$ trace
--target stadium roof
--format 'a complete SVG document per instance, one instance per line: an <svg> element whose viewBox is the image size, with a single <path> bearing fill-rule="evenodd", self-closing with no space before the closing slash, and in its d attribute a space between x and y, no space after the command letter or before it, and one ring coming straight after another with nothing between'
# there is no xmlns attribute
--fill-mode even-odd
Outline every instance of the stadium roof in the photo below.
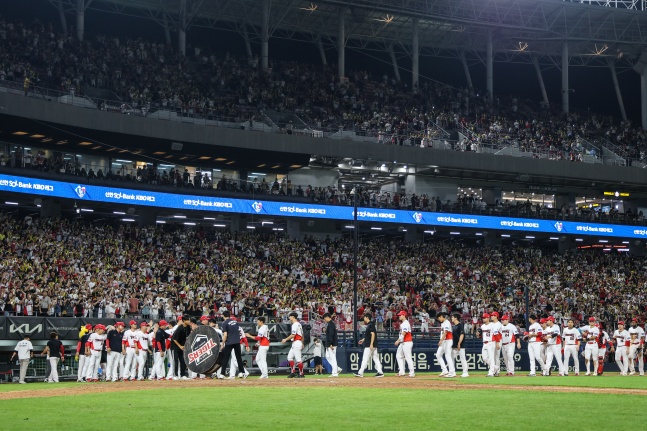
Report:
<svg viewBox="0 0 647 431"><path fill-rule="evenodd" d="M260 41L264 1L270 1L269 37L314 42L320 41L327 47L337 47L339 9L345 8L347 47L353 49L383 51L392 43L399 52L410 53L412 37L412 20L418 20L421 55L458 58L464 54L472 61L483 61L488 31L493 33L495 61L530 63L535 56L543 64L558 65L563 41L568 39L571 65L607 66L610 61L617 61L619 67L630 66L647 42L647 14L644 0L607 1L603 0L566 0L251 0L85 0L88 10L116 13L150 19L173 28L178 26L179 5L186 1L188 26L204 27L237 32ZM48 0L55 5L62 3L71 13L76 9L77 0Z"/></svg>

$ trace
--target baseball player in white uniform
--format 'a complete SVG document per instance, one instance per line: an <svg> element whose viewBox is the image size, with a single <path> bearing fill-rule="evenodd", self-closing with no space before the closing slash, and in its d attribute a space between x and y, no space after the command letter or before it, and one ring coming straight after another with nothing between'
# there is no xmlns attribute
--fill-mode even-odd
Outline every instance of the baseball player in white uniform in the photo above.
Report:
<svg viewBox="0 0 647 431"><path fill-rule="evenodd" d="M528 351L530 363L530 373L527 375L531 377L536 377L536 363L538 363L542 374L545 367L545 363L541 356L541 349L543 333L543 327L537 322L537 318L534 314L529 317L530 326L527 333L523 334L527 337L528 345Z"/></svg>
<svg viewBox="0 0 647 431"><path fill-rule="evenodd" d="M149 327L147 322L142 322L140 325L141 330L139 332L136 340L138 347L139 353L137 357L138 372L137 373L137 380L144 380L144 373L146 362L151 345L150 336L148 332L148 327Z"/></svg>
<svg viewBox="0 0 647 431"><path fill-rule="evenodd" d="M267 379L268 377L267 354L270 346L269 329L265 323L265 317L260 316L256 318L257 330L257 335L254 336L248 333L245 333L245 337L253 339L257 342L258 347L256 357L256 362L261 373L260 379Z"/></svg>
<svg viewBox="0 0 647 431"><path fill-rule="evenodd" d="M552 365L553 357L556 359L560 376L564 376L564 369L561 352L562 344L560 327L554 324L554 317L550 316L546 319L547 326L544 330L544 334L547 340L546 363L546 368L544 371L544 376L549 376L549 371Z"/></svg>
<svg viewBox="0 0 647 431"><path fill-rule="evenodd" d="M637 360L638 355L641 347L637 332L632 332L634 333L628 331L630 335L630 347L628 357L629 361L628 365L629 371L629 375L635 375L635 367Z"/></svg>
<svg viewBox="0 0 647 431"><path fill-rule="evenodd" d="M174 365L174 357L175 353L171 348L171 343L172 337L175 331L179 324L180 323L176 323L176 325L172 327L168 327L165 331L169 336L167 340L166 358L167 364L167 371L166 380L172 380L177 378L175 374Z"/></svg>
<svg viewBox="0 0 647 431"><path fill-rule="evenodd" d="M289 315L289 319L291 323L291 335L281 341L284 343L292 340L291 348L288 354L288 359L291 369L291 373L287 378L304 378L302 358L303 340L303 333L302 326L298 320L298 314L292 311ZM298 373L296 372L298 367Z"/></svg>
<svg viewBox="0 0 647 431"><path fill-rule="evenodd" d="M451 324L446 313L442 312L438 313L437 317L441 324L441 336L438 345L439 346L437 350L436 357L442 370L440 377L444 377L451 378L456 377L454 362L452 358L453 334Z"/></svg>
<svg viewBox="0 0 647 431"><path fill-rule="evenodd" d="M579 329L574 327L574 323L573 319L569 319L567 323L567 327L563 329L562 334L564 353L564 375L568 377L569 364L570 358L573 357L574 366L573 368L575 376L579 376L579 357L578 357L580 342L582 338Z"/></svg>
<svg viewBox="0 0 647 431"><path fill-rule="evenodd" d="M422 334L429 334L429 314L425 311L423 311L419 313L419 319L421 323L421 325L420 330Z"/></svg>
<svg viewBox="0 0 647 431"><path fill-rule="evenodd" d="M617 364L620 369L620 376L627 376L630 347L630 337L629 333L624 326L624 321L618 321L618 329L614 330L613 339L615 343L615 359Z"/></svg>
<svg viewBox="0 0 647 431"><path fill-rule="evenodd" d="M482 348L482 361L488 368L488 373L487 377L493 377L495 372L494 361L495 344L492 337L492 329L490 321L489 323L490 315L487 313L482 314L483 322L477 332L479 333L482 338L483 345Z"/></svg>
<svg viewBox="0 0 647 431"><path fill-rule="evenodd" d="M627 329L631 336L635 332L639 341L639 346L636 350L638 359L638 370L640 375L644 377L644 358L643 351L644 353L645 336L645 332L638 324L637 318L633 317L631 321L631 326ZM635 366L635 360L634 362L634 368Z"/></svg>
<svg viewBox="0 0 647 431"><path fill-rule="evenodd" d="M546 337L542 335L542 342L540 346L540 356L545 365L546 361L547 363L547 346ZM541 318L540 320L540 324L542 328L542 330L544 333L547 327L547 319L545 318ZM550 369L549 372L550 374Z"/></svg>
<svg viewBox="0 0 647 431"><path fill-rule="evenodd" d="M587 376L591 375L590 366L591 361L593 361L593 375L597 377L599 351L598 346L598 338L600 334L600 330L595 323L595 317L589 317L589 325L583 328L583 337L586 342L584 353L586 368L586 374Z"/></svg>
<svg viewBox="0 0 647 431"><path fill-rule="evenodd" d="M506 376L514 376L515 368L514 354L515 350L515 343L517 348L521 348L520 339L517 338L518 334L518 330L516 326L510 322L510 318L507 314L501 317L502 324L501 327L501 350L506 368Z"/></svg>
<svg viewBox="0 0 647 431"><path fill-rule="evenodd" d="M395 343L398 348L396 354L396 359L398 363L399 370L398 375L401 376L405 376L405 362L409 369L409 377L415 377L415 371L412 358L413 337L412 336L410 323L407 318L407 313L403 310L398 313L397 315L401 323L400 326L400 333L398 338Z"/></svg>
<svg viewBox="0 0 647 431"><path fill-rule="evenodd" d="M229 373L229 378L232 379L236 377L236 373L235 373L238 368L238 364L235 355L231 355ZM245 346L245 351L248 352L250 351L249 343L242 327L239 327L240 339L240 344ZM246 379L249 375L249 372L245 369L242 363L240 368L244 371L238 376Z"/></svg>
<svg viewBox="0 0 647 431"><path fill-rule="evenodd" d="M604 364L605 358L607 354L607 346L611 347L610 340L611 340L609 335L603 328L602 324L598 323L596 326L600 332L597 340L598 346L598 367L597 371L598 375L602 375L604 370Z"/></svg>
<svg viewBox="0 0 647 431"><path fill-rule="evenodd" d="M105 326L101 324L97 324L94 328L95 332L91 334L88 340L89 345L87 348L89 356L88 364L88 369L86 375L86 381L98 381L98 369L100 364L101 354L106 339L105 330Z"/></svg>
<svg viewBox="0 0 647 431"><path fill-rule="evenodd" d="M130 328L124 332L122 344L123 344L122 353L125 357L123 376L123 380L135 380L136 376L136 369L137 359L139 355L139 349L137 345L137 338L139 337L139 333L137 330L137 323L134 319L129 322Z"/></svg>
<svg viewBox="0 0 647 431"><path fill-rule="evenodd" d="M499 313L495 311L490 314L490 323L492 334L492 339L494 343L494 376L497 377L499 376L500 367L501 347L501 322L499 322Z"/></svg>

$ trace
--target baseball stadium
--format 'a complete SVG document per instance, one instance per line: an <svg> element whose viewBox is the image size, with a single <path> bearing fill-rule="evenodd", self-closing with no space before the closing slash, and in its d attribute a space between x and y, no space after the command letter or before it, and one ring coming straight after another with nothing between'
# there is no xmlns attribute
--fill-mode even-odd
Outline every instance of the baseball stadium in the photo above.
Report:
<svg viewBox="0 0 647 431"><path fill-rule="evenodd" d="M159 430L167 427L260 430L342 429L473 430L558 428L562 430L641 429L647 397L645 334L647 315L647 0L7 0L0 2L0 245L0 430Z"/></svg>

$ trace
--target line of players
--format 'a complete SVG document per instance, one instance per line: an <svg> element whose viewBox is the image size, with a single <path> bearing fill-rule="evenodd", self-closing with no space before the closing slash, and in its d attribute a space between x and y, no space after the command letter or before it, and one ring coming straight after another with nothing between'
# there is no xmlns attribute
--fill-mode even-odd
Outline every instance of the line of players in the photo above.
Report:
<svg viewBox="0 0 647 431"><path fill-rule="evenodd" d="M199 322L184 316L181 322L171 327L167 321L162 320L152 326L146 322L138 323L132 319L129 323L131 329L125 330L124 322L116 322L114 326L107 327L101 324L85 326L86 334L82 336L77 345L76 359L79 363L77 382L99 382L99 367L105 370L105 380L110 382L144 380L146 364L149 356L153 356L153 366L148 380L194 379L207 377L188 371L188 376L183 374L184 362L182 356L184 346L177 343L173 336L178 327L186 325L192 330L200 324L212 326L222 339L223 334L215 319L203 316ZM246 351L250 351L248 337L256 340L259 346L256 358L263 379L269 377L266 359L270 343L268 329L262 316L257 321L257 335L245 334L240 327L240 344L245 346ZM229 369L229 379L234 378L238 367L236 357L232 354ZM245 368L245 360L239 377L245 378L250 374ZM225 379L220 368L214 377L220 379Z"/></svg>
<svg viewBox="0 0 647 431"><path fill-rule="evenodd" d="M567 325L562 331L551 316L537 320L537 316L530 316L528 332L524 332L522 338L528 342L528 351L530 362L530 377L535 377L538 364L542 376L549 376L554 359L557 364L559 376L568 376L569 365L572 357L574 374L579 376L579 353L583 342L586 368L586 375L602 375L607 349L614 354L622 376L636 374L636 362L640 376L644 375L644 358L643 349L645 341L645 332L637 323L637 319L633 318L627 331L623 321L618 321L618 328L610 338L593 316L589 318L589 325L577 329L572 319L568 320ZM519 338L521 334L505 314L499 322L499 312L483 313L483 323L478 330L483 342L482 355L483 361L488 367L488 377L499 376L501 354L503 357L508 375L514 375L514 347L520 348Z"/></svg>

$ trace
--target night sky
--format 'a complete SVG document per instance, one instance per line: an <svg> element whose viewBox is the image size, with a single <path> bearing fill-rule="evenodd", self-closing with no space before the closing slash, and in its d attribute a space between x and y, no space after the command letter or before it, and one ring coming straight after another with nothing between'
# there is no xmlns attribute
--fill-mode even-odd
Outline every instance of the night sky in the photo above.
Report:
<svg viewBox="0 0 647 431"><path fill-rule="evenodd" d="M575 90L570 99L571 109L583 110L621 117L608 68L570 67L570 87ZM90 37L97 34L124 35L159 41L165 40L162 26L148 20L112 14L103 14L90 10L86 14L86 35ZM533 66L505 63L494 63L495 95L509 95L541 101L541 94ZM28 23L37 18L44 22L51 22L60 30L58 11L46 0L0 0L0 13L7 19L20 19ZM198 28L191 28L187 34L187 44L208 47L218 55L228 52L234 55L245 55L244 40L235 33ZM421 57L420 62L421 83L425 77L461 88L466 86L465 78L460 60ZM270 58L305 61L320 64L319 52L314 44L270 38L269 49ZM378 73L392 75L393 70L387 53L371 51L365 53L355 50L346 50L346 70L369 69ZM640 84L639 75L631 70L622 72L618 77L628 117L638 124L640 120ZM543 72L549 99L553 106L561 106L561 73L556 67ZM485 65L471 65L471 75L474 86L481 89L485 88ZM402 57L399 61L401 78L410 82L411 60ZM336 64L337 50L327 49L328 65ZM75 25L76 17L68 14L67 20L68 26ZM260 44L252 44L252 48L260 57ZM173 43L176 43L176 36L172 33Z"/></svg>

